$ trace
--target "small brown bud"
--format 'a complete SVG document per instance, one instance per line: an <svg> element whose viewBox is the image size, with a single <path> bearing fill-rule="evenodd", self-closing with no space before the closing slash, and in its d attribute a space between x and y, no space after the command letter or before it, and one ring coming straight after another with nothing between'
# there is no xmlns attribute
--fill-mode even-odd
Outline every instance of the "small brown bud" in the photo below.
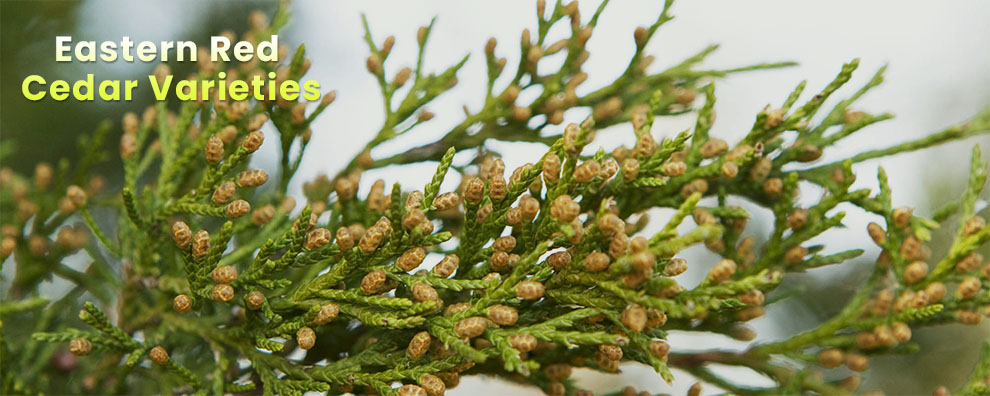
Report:
<svg viewBox="0 0 990 396"><path fill-rule="evenodd" d="M918 258L922 250L922 246L921 242L917 237L913 235L909 235L903 242L900 249L901 254L904 258L909 260L913 259Z"/></svg>
<svg viewBox="0 0 990 396"><path fill-rule="evenodd" d="M867 227L868 234L875 243L882 246L886 241L886 232L883 227L874 222L870 222Z"/></svg>
<svg viewBox="0 0 990 396"><path fill-rule="evenodd" d="M598 252L592 252L585 258L584 263L585 269L589 272L599 272L605 270L609 267L611 261L608 255L604 253Z"/></svg>
<svg viewBox="0 0 990 396"><path fill-rule="evenodd" d="M237 272L236 268L230 265L224 265L215 268L211 273L211 277L215 283L230 283L234 281L237 277Z"/></svg>
<svg viewBox="0 0 990 396"><path fill-rule="evenodd" d="M583 163L576 168L574 172L574 176L576 181L580 183L585 183L590 181L596 176L598 176L601 170L601 165L596 161L592 160L588 160Z"/></svg>
<svg viewBox="0 0 990 396"><path fill-rule="evenodd" d="M722 177L729 179L734 178L738 173L738 165L734 162L729 161L724 163L720 168L721 173Z"/></svg>
<svg viewBox="0 0 990 396"><path fill-rule="evenodd" d="M505 180L503 176L499 175L493 175L489 182L489 196L493 202L501 202L505 197L507 193L507 185Z"/></svg>
<svg viewBox="0 0 990 396"><path fill-rule="evenodd" d="M808 253L808 249L802 246L795 246L787 251L784 256L785 262L789 264L797 264L801 262Z"/></svg>
<svg viewBox="0 0 990 396"><path fill-rule="evenodd" d="M236 191L236 184L231 181L227 181L218 186L214 192L212 196L212 201L217 204L223 204L227 202L232 198Z"/></svg>
<svg viewBox="0 0 990 396"><path fill-rule="evenodd" d="M444 316L450 316L463 311L470 308L471 304L468 302L462 302L449 305L444 312Z"/></svg>
<svg viewBox="0 0 990 396"><path fill-rule="evenodd" d="M666 264L664 271L666 275L671 277L679 275L685 272L688 268L686 259L680 258L674 258Z"/></svg>
<svg viewBox="0 0 990 396"><path fill-rule="evenodd" d="M164 365L168 363L170 359L168 353L164 348L160 346L155 346L149 353L149 357L155 364L160 365Z"/></svg>
<svg viewBox="0 0 990 396"><path fill-rule="evenodd" d="M973 252L968 255L957 262L954 269L958 272L964 272L962 273L970 272L974 270L979 267L983 260L983 256L977 252Z"/></svg>
<svg viewBox="0 0 990 396"><path fill-rule="evenodd" d="M218 302L227 302L233 299L234 295L234 291L233 287L228 284L217 284L212 288L211 295L212 299Z"/></svg>
<svg viewBox="0 0 990 396"><path fill-rule="evenodd" d="M738 295L738 299L745 304L751 306L758 306L762 305L765 299L764 295L759 289L754 289Z"/></svg>
<svg viewBox="0 0 990 396"><path fill-rule="evenodd" d="M192 243L192 252L194 257L199 258L205 257L209 252L210 238L209 233L205 230L200 230L194 235Z"/></svg>
<svg viewBox="0 0 990 396"><path fill-rule="evenodd" d="M563 380L569 378L572 374L572 368L570 365L563 363L556 363L548 365L544 369L544 373L548 379L555 381Z"/></svg>
<svg viewBox="0 0 990 396"><path fill-rule="evenodd" d="M395 36L388 36L384 41L381 46L380 51L383 57L387 57L390 53L395 43Z"/></svg>
<svg viewBox="0 0 990 396"><path fill-rule="evenodd" d="M224 144L222 140L216 135L212 135L208 140L205 147L205 156L207 161L213 164L219 163L223 159L224 149Z"/></svg>
<svg viewBox="0 0 990 396"><path fill-rule="evenodd" d="M253 153L257 151L263 143L264 139L264 134L259 131L253 131L246 136L243 141L242 146L249 153Z"/></svg>
<svg viewBox="0 0 990 396"><path fill-rule="evenodd" d="M417 209L412 209L405 213L402 219L402 227L408 230L412 230L424 223L429 221L426 216L421 210Z"/></svg>
<svg viewBox="0 0 990 396"><path fill-rule="evenodd" d="M120 152L122 157L126 159L133 158L138 151L138 147L137 136L130 134L125 134L121 136L120 147Z"/></svg>
<svg viewBox="0 0 990 396"><path fill-rule="evenodd" d="M542 172L544 180L548 183L555 183L560 179L561 161L558 155L554 153L548 153L544 159L542 167Z"/></svg>
<svg viewBox="0 0 990 396"><path fill-rule="evenodd" d="M375 75L379 75L383 73L382 61L377 55L373 54L366 59L366 67L369 72Z"/></svg>
<svg viewBox="0 0 990 396"><path fill-rule="evenodd" d="M193 238L192 232L187 224L181 221L177 221L172 224L172 233L173 239L178 247L183 250L188 248L192 244Z"/></svg>
<svg viewBox="0 0 990 396"><path fill-rule="evenodd" d="M226 205L225 214L228 219L234 219L239 218L249 213L251 208L249 203L244 200L236 200Z"/></svg>
<svg viewBox="0 0 990 396"><path fill-rule="evenodd" d="M246 125L247 130L259 130L269 119L267 115L268 114L260 113L251 118Z"/></svg>
<svg viewBox="0 0 990 396"><path fill-rule="evenodd" d="M939 282L931 282L925 289L925 291L928 296L930 301L934 303L940 301L945 296L946 292L946 288L943 283Z"/></svg>
<svg viewBox="0 0 990 396"><path fill-rule="evenodd" d="M784 119L785 111L784 109L775 109L766 111L767 116L764 122L765 127L769 129L775 128L781 124Z"/></svg>
<svg viewBox="0 0 990 396"><path fill-rule="evenodd" d="M869 359L864 355L853 353L849 353L846 357L845 361L846 365L850 370L862 372L869 368Z"/></svg>
<svg viewBox="0 0 990 396"><path fill-rule="evenodd" d="M766 157L761 157L754 162L750 171L750 175L751 180L756 181L762 181L766 180L772 170L772 160Z"/></svg>
<svg viewBox="0 0 990 396"><path fill-rule="evenodd" d="M404 67L398 71L393 79L393 86L397 87L401 87L408 81L411 76L412 70L408 67Z"/></svg>
<svg viewBox="0 0 990 396"><path fill-rule="evenodd" d="M387 277L384 271L380 270L374 270L365 275L362 279L361 286L362 291L368 294L375 294L379 293L387 281Z"/></svg>
<svg viewBox="0 0 990 396"><path fill-rule="evenodd" d="M461 338L473 338L481 335L488 326L488 321L485 317L471 317L460 320L454 327L454 333Z"/></svg>
<svg viewBox="0 0 990 396"><path fill-rule="evenodd" d="M512 116L514 120L519 121L526 121L531 117L532 113L531 109L527 107L517 106L512 107Z"/></svg>
<svg viewBox="0 0 990 396"><path fill-rule="evenodd" d="M518 207L514 207L509 209L506 213L506 223L510 226L516 227L520 225L522 221L522 210Z"/></svg>
<svg viewBox="0 0 990 396"><path fill-rule="evenodd" d="M87 193L83 189L78 186L74 185L70 185L66 191L66 196L72 203L75 207L80 208L84 207L87 202Z"/></svg>
<svg viewBox="0 0 990 396"><path fill-rule="evenodd" d="M190 312L192 305L192 299L188 295L184 294L178 294L173 300L173 310L180 314L184 314Z"/></svg>
<svg viewBox="0 0 990 396"><path fill-rule="evenodd" d="M921 261L916 261L911 263L905 268L904 273L904 278L905 282L909 284L913 284L918 282L928 274L929 267L925 262Z"/></svg>
<svg viewBox="0 0 990 396"><path fill-rule="evenodd" d="M823 151L821 147L815 145L807 144L799 147L798 157L798 161L803 162L810 162L814 161L818 159L823 155Z"/></svg>
<svg viewBox="0 0 990 396"><path fill-rule="evenodd" d="M633 149L632 154L635 157L640 158L644 158L652 156L655 153L657 146L656 142L651 133L642 133L639 137L636 144Z"/></svg>
<svg viewBox="0 0 990 396"><path fill-rule="evenodd" d="M658 328L662 326L667 323L668 317L665 313L653 308L647 309L648 319L646 327L647 329L651 329Z"/></svg>
<svg viewBox="0 0 990 396"><path fill-rule="evenodd" d="M622 348L616 345L611 345L603 344L599 346L599 353L605 358L609 360L621 360L623 355Z"/></svg>
<svg viewBox="0 0 990 396"><path fill-rule="evenodd" d="M427 392L422 387L415 385L407 384L402 386L398 389L396 394L399 396L428 396Z"/></svg>
<svg viewBox="0 0 990 396"><path fill-rule="evenodd" d="M516 245L516 238L510 235L501 237L495 240L492 246L495 250L499 251L510 252L514 249Z"/></svg>
<svg viewBox="0 0 990 396"><path fill-rule="evenodd" d="M715 224L717 220L714 215L710 212L706 210L702 209L696 209L692 214L693 219L698 226L704 225Z"/></svg>
<svg viewBox="0 0 990 396"><path fill-rule="evenodd" d="M348 178L343 177L336 180L335 185L335 190L340 200L345 201L352 199L356 194L358 188L357 183Z"/></svg>
<svg viewBox="0 0 990 396"><path fill-rule="evenodd" d="M614 234L610 242L608 252L612 258L617 259L625 254L628 247L629 239L623 232Z"/></svg>
<svg viewBox="0 0 990 396"><path fill-rule="evenodd" d="M290 196L284 199L279 205L278 210L283 213L289 213L294 209L296 204L295 199Z"/></svg>
<svg viewBox="0 0 990 396"><path fill-rule="evenodd" d="M576 202L568 195L564 194L557 197L551 206L550 211L551 217L563 223L568 223L575 219L580 212L580 205Z"/></svg>
<svg viewBox="0 0 990 396"><path fill-rule="evenodd" d="M986 225L986 220L979 216L974 216L966 222L963 228L963 235L968 236L973 235L981 231Z"/></svg>
<svg viewBox="0 0 990 396"><path fill-rule="evenodd" d="M911 217L912 217L913 209L908 207L900 207L895 209L894 210L892 216L895 225L899 228L906 228L909 224Z"/></svg>
<svg viewBox="0 0 990 396"><path fill-rule="evenodd" d="M328 303L321 306L321 307L313 321L314 324L319 325L324 325L334 320L338 316L340 311L338 306L332 303Z"/></svg>
<svg viewBox="0 0 990 396"><path fill-rule="evenodd" d="M842 364L845 359L844 353L839 349L833 348L829 348L821 351L818 356L819 362L822 367L827 368L833 368L837 367Z"/></svg>
<svg viewBox="0 0 990 396"><path fill-rule="evenodd" d="M731 338L741 341L751 341L756 338L757 334L751 328L741 325L735 326L731 329Z"/></svg>
<svg viewBox="0 0 990 396"><path fill-rule="evenodd" d="M412 285L412 294L415 300L420 302L429 301L439 301L440 299L437 290L428 284L424 282L418 282Z"/></svg>
<svg viewBox="0 0 990 396"><path fill-rule="evenodd" d="M341 251L347 251L351 250L354 246L354 237L352 233L349 228L345 227L339 227L336 233L336 242ZM320 237L321 241L324 238ZM307 246L309 243L307 239Z"/></svg>
<svg viewBox="0 0 990 396"><path fill-rule="evenodd" d="M494 271L506 271L510 269L509 262L509 256L507 252L501 251L495 251L491 256L489 260L491 267Z"/></svg>
<svg viewBox="0 0 990 396"><path fill-rule="evenodd" d="M911 329L907 324L900 322L895 322L892 327L892 331L893 335L898 342L906 342L910 340L912 335Z"/></svg>
<svg viewBox="0 0 990 396"><path fill-rule="evenodd" d="M723 259L709 272L708 276L713 282L717 283L727 279L732 276L735 272L737 268L736 264L733 260L729 259Z"/></svg>
<svg viewBox="0 0 990 396"><path fill-rule="evenodd" d="M738 320L743 322L751 320L759 317L764 315L765 309L761 306L756 306L754 307L748 307L736 312L736 316Z"/></svg>
<svg viewBox="0 0 990 396"><path fill-rule="evenodd" d="M259 225L263 225L268 223L274 216L276 211L274 205L269 204L256 209L252 213L251 219L254 224Z"/></svg>
<svg viewBox="0 0 990 396"><path fill-rule="evenodd" d="M490 307L487 312L487 315L490 320L496 324L500 325L509 326L515 324L518 319L518 311L514 307L506 305L497 304Z"/></svg>
<svg viewBox="0 0 990 396"><path fill-rule="evenodd" d="M413 360L417 360L423 357L429 349L432 338L429 332L423 331L416 334L409 343L406 351L408 356Z"/></svg>
<svg viewBox="0 0 990 396"><path fill-rule="evenodd" d="M628 158L623 161L622 173L624 180L628 181L632 181L637 177L639 172L640 164L638 160L634 158Z"/></svg>
<svg viewBox="0 0 990 396"><path fill-rule="evenodd" d="M268 179L268 175L266 171L258 169L244 170L237 176L237 183L240 187L247 188L262 186Z"/></svg>
<svg viewBox="0 0 990 396"><path fill-rule="evenodd" d="M872 310L874 314L880 316L884 316L888 314L891 308L893 301L894 297L892 291L888 289L884 289L878 293L873 303L873 308Z"/></svg>
<svg viewBox="0 0 990 396"><path fill-rule="evenodd" d="M606 237L624 232L625 228L625 222L614 214L610 213L599 218L597 224L599 228Z"/></svg>
<svg viewBox="0 0 990 396"><path fill-rule="evenodd" d="M444 383L446 385L447 389L451 389L455 387L459 384L460 378L459 373L455 372L439 372L434 374L441 379Z"/></svg>
<svg viewBox="0 0 990 396"><path fill-rule="evenodd" d="M787 226L793 230L799 229L805 225L807 221L809 212L807 209L802 209L798 208L800 209L796 209L789 214L787 218Z"/></svg>
<svg viewBox="0 0 990 396"><path fill-rule="evenodd" d="M638 333L644 330L648 319L648 317L646 309L639 305L635 304L629 304L621 315L621 322L632 331Z"/></svg>
<svg viewBox="0 0 990 396"><path fill-rule="evenodd" d="M304 326L297 331L296 336L296 340L300 348L304 350L308 350L314 347L316 340L316 336L315 332L312 328Z"/></svg>
<svg viewBox="0 0 990 396"><path fill-rule="evenodd" d="M702 179L694 179L688 183L683 186L681 190L681 195L686 198L695 193L699 193L704 194L708 189L708 184L706 180Z"/></svg>
<svg viewBox="0 0 990 396"><path fill-rule="evenodd" d="M484 191L484 182L479 178L471 178L467 183L464 188L463 195L466 202L477 205L481 202L484 197L483 195Z"/></svg>
<svg viewBox="0 0 990 396"><path fill-rule="evenodd" d="M618 371L620 362L619 361L606 359L603 355L597 354L595 357L595 362L603 371L608 372L614 372ZM632 395L637 395L634 390Z"/></svg>
<svg viewBox="0 0 990 396"><path fill-rule="evenodd" d="M665 175L669 177L676 177L681 175L685 173L687 167L685 163L680 161L672 161L666 163L661 166L661 172Z"/></svg>
<svg viewBox="0 0 990 396"><path fill-rule="evenodd" d="M417 381L422 388L426 391L429 396L441 396L445 394L446 386L442 380L438 377L434 375L430 374L424 374Z"/></svg>
<svg viewBox="0 0 990 396"><path fill-rule="evenodd" d="M779 197L783 191L783 181L778 178L770 178L764 183L763 188L763 192L767 195L773 198Z"/></svg>
<svg viewBox="0 0 990 396"><path fill-rule="evenodd" d="M647 42L650 33L648 29L642 26L637 26L634 31L634 39L637 47L643 47Z"/></svg>
<svg viewBox="0 0 990 396"><path fill-rule="evenodd" d="M518 333L510 336L508 340L510 344L514 348L518 350L523 353L529 352L535 349L538 343L537 339L533 336L529 334L523 333Z"/></svg>
<svg viewBox="0 0 990 396"><path fill-rule="evenodd" d="M425 258L426 252L424 248L420 247L416 247L405 251L396 261L396 266L402 270L407 272L412 270L419 266Z"/></svg>
<svg viewBox="0 0 990 396"><path fill-rule="evenodd" d="M981 323L982 317L978 311L974 310L961 310L957 312L957 317L960 322L967 325L977 325Z"/></svg>
<svg viewBox="0 0 990 396"><path fill-rule="evenodd" d="M670 347L668 343L662 340L653 340L649 345L649 349L651 354L655 357L665 361L667 360L667 357L670 351Z"/></svg>
<svg viewBox="0 0 990 396"><path fill-rule="evenodd" d="M516 287L516 293L517 297L527 300L534 300L542 298L545 290L545 286L541 282L528 280L519 282Z"/></svg>
<svg viewBox="0 0 990 396"><path fill-rule="evenodd" d="M978 294L981 289L982 285L980 279L975 277L968 277L959 283L958 287L956 291L956 296L960 299L964 300L973 298Z"/></svg>
<svg viewBox="0 0 990 396"><path fill-rule="evenodd" d="M85 356L89 354L92 349L92 343L88 339L79 337L71 340L69 344L69 350L73 355L78 356Z"/></svg>
<svg viewBox="0 0 990 396"><path fill-rule="evenodd" d="M261 308L264 304L266 299L264 295L259 291L252 291L245 296L245 304L247 308L253 310L257 310Z"/></svg>
<svg viewBox="0 0 990 396"><path fill-rule="evenodd" d="M520 212L523 218L529 221L531 221L536 218L540 208L540 204L538 200L529 195L525 195L520 199L519 206Z"/></svg>
<svg viewBox="0 0 990 396"><path fill-rule="evenodd" d="M433 274L441 277L446 278L453 274L459 266L459 259L456 255L448 254L431 270Z"/></svg>
<svg viewBox="0 0 990 396"><path fill-rule="evenodd" d="M570 253L566 251L562 251L551 254L546 260L547 264L556 270L561 270L565 267L570 263L572 258Z"/></svg>
<svg viewBox="0 0 990 396"><path fill-rule="evenodd" d="M700 149L700 152L703 158L711 158L720 155L728 150L728 144L723 140L716 138L711 138L702 145Z"/></svg>
<svg viewBox="0 0 990 396"><path fill-rule="evenodd" d="M366 254L369 254L375 251L382 242L391 232L391 227L387 218L382 217L378 222L364 233L359 242L359 246L362 252Z"/></svg>
<svg viewBox="0 0 990 396"><path fill-rule="evenodd" d="M619 170L619 166L617 162L613 159L607 159L602 165L599 175L603 180L607 180L613 177Z"/></svg>
<svg viewBox="0 0 990 396"><path fill-rule="evenodd" d="M897 341L893 334L893 332L889 326L884 325L880 325L875 328L873 332L875 338L877 343L878 344L885 347L889 347L895 345Z"/></svg>
<svg viewBox="0 0 990 396"><path fill-rule="evenodd" d="M447 193L441 194L436 197L433 202L433 206L437 211L442 211L454 208L460 204L460 197L455 193L449 192Z"/></svg>

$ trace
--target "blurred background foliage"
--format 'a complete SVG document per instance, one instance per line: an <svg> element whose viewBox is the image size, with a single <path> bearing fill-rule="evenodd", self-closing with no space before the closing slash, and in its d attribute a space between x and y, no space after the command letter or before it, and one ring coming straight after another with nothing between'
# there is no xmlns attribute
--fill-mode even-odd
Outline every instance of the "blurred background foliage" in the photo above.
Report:
<svg viewBox="0 0 990 396"><path fill-rule="evenodd" d="M13 151L4 160L4 165L28 174L39 160L55 164L60 158L73 158L78 155L75 138L82 133L90 133L100 121L110 119L117 125L125 113L132 111L139 113L152 102L151 90L147 86L147 77L156 65L137 62L128 64L120 60L113 63L55 63L55 36L72 35L74 41L120 41L121 37L110 29L101 30L86 26L84 18L93 8L92 3L108 7L123 6L126 2L108 1L83 2L79 1L2 1L0 32L0 87L4 87L0 93L0 132L5 145L13 145ZM179 1L185 12L212 23L177 23L163 20L161 33L148 37L139 33L128 33L133 41L188 40L207 44L210 37L225 30L246 31L248 14L255 10L272 11L276 7L271 2L225 1L206 3ZM39 74L48 81L63 79L72 82L92 73L97 82L107 79L140 79L136 100L129 102L80 102L72 100L57 101L47 97L39 101L29 101L21 93L21 83L28 75ZM196 64L171 62L175 76L184 76L194 71ZM97 167L100 172L119 173L119 157ZM107 141L109 149L117 145L116 138Z"/></svg>
<svg viewBox="0 0 990 396"><path fill-rule="evenodd" d="M22 96L20 84L26 76L37 73L48 79L76 80L92 72L97 79L147 79L155 64L59 64L54 61L55 35L73 35L75 40L119 40L128 23L101 28L87 25L87 17L108 7L122 7L145 13L137 23L158 19L163 24L130 34L133 40L191 40L206 44L211 36L226 30L245 31L249 12L258 9L271 12L275 5L267 1L181 1L158 4L96 0L90 2L62 1L0 1L0 118L1 165L29 174L39 160L51 163L77 156L76 139L79 134L91 132L101 120L110 119L118 126L106 144L115 153L120 120L127 111L139 112L151 102L150 89L143 90L134 102L109 103L43 100L31 103ZM956 325L917 330L913 339L922 346L920 354L875 358L860 390L882 390L889 394L923 394L941 384L961 384L976 360L979 342L990 339L990 323L975 327ZM868 251L861 260L791 278L776 294L792 294L791 300L773 307L767 316L756 321L761 341L809 329L838 312L863 281L877 251ZM915 174L914 179L899 182L913 185L924 196L904 198L913 191L894 187L895 199L916 205L918 215L931 215L942 203L956 197L964 188L969 147L977 143L990 153L990 143L985 136L920 153L908 154L913 159L884 160L889 172L894 167L892 179L897 183L896 173ZM282 43L291 44L305 41L314 57L314 69L359 71L364 67L362 50L325 48L339 32L333 32L335 26L319 23L331 17L315 16L306 9L317 5L323 11L340 12L356 26L358 4L295 2L293 13L297 19ZM915 93L920 106L938 102L940 107L929 111L953 116L927 120L924 133L956 121L990 102L990 52L984 47L967 59L980 74L951 76L943 91ZM741 104L726 92L760 86L781 79L788 88L794 84L776 71L730 78L721 91L720 107ZM419 3L407 6L425 15L441 14L441 21L451 22L455 28L478 15L459 16L439 3L422 10ZM402 17L397 1L370 6L371 21ZM784 25L811 15L768 5L763 9L746 6L752 16L777 10ZM946 249L956 224L935 232L931 246L936 256ZM666 386L655 382L652 372L645 372L635 383L642 389L670 392ZM471 379L451 394L466 394L483 386L495 385L485 379ZM896 33L884 29L885 20L877 19L875 32L879 42L896 40ZM113 180L120 170L116 157L96 168ZM601 383L602 390L630 380L629 376L588 378ZM952 89L961 85L983 86L977 97L955 95ZM990 39L990 28L985 23L967 39L985 43ZM730 16L739 10L710 11L716 25L720 19L746 19L746 15ZM932 18L944 18L944 26L953 24L952 17L968 6L956 5L956 12L933 13ZM694 14L705 5L695 5L693 11L674 7L678 19L701 18ZM356 31L347 30L341 41L353 41L352 49L362 46ZM193 64L171 64L177 77L193 71ZM683 373L674 386L681 392L694 382ZM736 52L730 56L730 62L764 61ZM480 47L481 40L458 46L452 51L460 53ZM786 43L780 43L781 50L770 50L779 59L790 59ZM751 116L763 103L746 103L745 111ZM691 340L690 348L713 347L704 340ZM874 170L859 172L860 180L874 180ZM847 59L834 59L823 68L831 70ZM867 239L840 242L849 245L870 245ZM481 74L468 70L462 79L480 79ZM362 73L346 78L365 79L371 88L372 78ZM788 92L786 88L763 95L775 98ZM512 21L512 30L519 31L527 21ZM786 76L807 74L806 64ZM728 22L724 30L706 34L725 35L734 22ZM908 112L890 104L877 109ZM851 43L859 38L853 33L840 39ZM73 379L54 372L53 381ZM391 34L395 29L386 25L377 29ZM715 128L738 128L720 121ZM529 14L531 6L512 5ZM678 29L693 31L682 20ZM410 26L427 22L413 17ZM439 40L465 40L448 35ZM832 74L808 76L823 80ZM348 150L347 144L327 150ZM869 61L871 53L856 54ZM327 89L339 81L325 81ZM533 392L529 389L510 388L514 391ZM376 125L374 114L367 128ZM884 103L880 97L867 103ZM907 163L915 170L902 170ZM963 62L961 58L942 62ZM344 69L335 62L350 65ZM898 141L910 136L895 136Z"/></svg>

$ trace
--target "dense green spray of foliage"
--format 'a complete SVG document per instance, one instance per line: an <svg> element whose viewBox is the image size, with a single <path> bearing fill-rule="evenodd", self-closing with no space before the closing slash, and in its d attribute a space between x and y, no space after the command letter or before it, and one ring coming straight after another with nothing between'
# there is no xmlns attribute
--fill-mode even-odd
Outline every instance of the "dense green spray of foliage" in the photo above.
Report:
<svg viewBox="0 0 990 396"><path fill-rule="evenodd" d="M968 189L929 220L892 206L886 175L879 170L879 191L851 189L854 163L990 132L990 111L924 138L828 163L818 161L823 152L865 127L892 117L852 110L852 103L882 80L883 71L821 116L822 107L849 79L859 62L846 63L833 81L802 103L803 82L778 106L760 112L746 137L733 145L710 135L717 77L789 64L763 64L728 70L704 70L697 67L714 46L662 72L649 72L644 48L657 29L671 20L668 1L653 25L635 29L636 51L624 72L608 85L579 95L588 40L607 1L592 15L581 16L575 4L539 5L538 27L522 34L519 65L509 67L493 39L484 50L489 82L483 106L435 142L390 157L372 158L371 150L397 136L413 134L433 117L424 107L456 84L460 62L432 75L424 55L432 24L419 30L417 67L394 70L387 63L395 38L376 43L367 25L368 69L381 85L385 122L363 151L335 176L318 178L304 185L306 203L298 205L286 192L310 141L310 125L336 97L329 92L318 105L290 101L161 103L124 119L120 144L124 179L109 181L88 174L91 166L110 157L101 148L115 130L108 122L82 141L79 160L38 166L33 177L2 170L2 265L16 267L2 304L2 393L222 394L227 393L300 394L307 391L438 396L464 375L486 374L538 387L552 395L588 395L569 378L573 367L614 373L624 360L645 363L670 382L672 367L687 371L705 383L735 394L855 393L858 379L843 368L865 371L872 355L916 352L910 329L954 322L978 324L990 305L990 267L979 253L990 239L990 228L975 207L986 184L987 165L974 149ZM842 205L883 219L865 232L883 249L868 279L837 315L816 328L775 342L752 344L744 351L682 352L665 341L669 331L701 332L751 340L754 333L744 324L780 298L764 298L792 273L845 262L864 253L858 249L831 253L809 241L843 223ZM302 45L282 63L200 64L198 79L214 79L221 70L234 79L274 71L280 80L300 78L311 67ZM439 163L427 186L386 186L382 180L358 195L362 171L421 162ZM498 154L483 149L488 140L544 143L547 153L507 175ZM619 123L636 135L636 146L605 153L593 144L596 130ZM775 388L746 388L710 370L714 364L747 367L773 380ZM656 142L651 131L655 118L692 112L698 116L695 127ZM729 197L746 199L772 218L771 234L754 236L747 228L748 210L725 204ZM950 219L960 224L950 250L936 256L924 246L932 230ZM248 168L248 159L262 144L279 146L282 161L273 175ZM257 13L246 37L265 38L289 20L284 7L270 20ZM990 394L990 358L986 352L962 393ZM38 286L54 276L73 284L64 298L44 299ZM722 258L688 263L678 253L700 243ZM689 266L709 272L701 283L688 289L676 280ZM589 119L563 127L565 109L590 108ZM569 26L570 37L552 44L544 41L555 25ZM797 205L799 186L822 195L812 206ZM455 172L462 175L458 191L442 191L441 184ZM270 122L276 131L274 142L256 131ZM663 219L649 219L646 210L669 207ZM546 57L564 57L557 70L540 63ZM81 256L91 263L81 272L68 263ZM537 92L529 104L518 99L522 90ZM650 221L662 224L657 233L642 232Z"/></svg>

